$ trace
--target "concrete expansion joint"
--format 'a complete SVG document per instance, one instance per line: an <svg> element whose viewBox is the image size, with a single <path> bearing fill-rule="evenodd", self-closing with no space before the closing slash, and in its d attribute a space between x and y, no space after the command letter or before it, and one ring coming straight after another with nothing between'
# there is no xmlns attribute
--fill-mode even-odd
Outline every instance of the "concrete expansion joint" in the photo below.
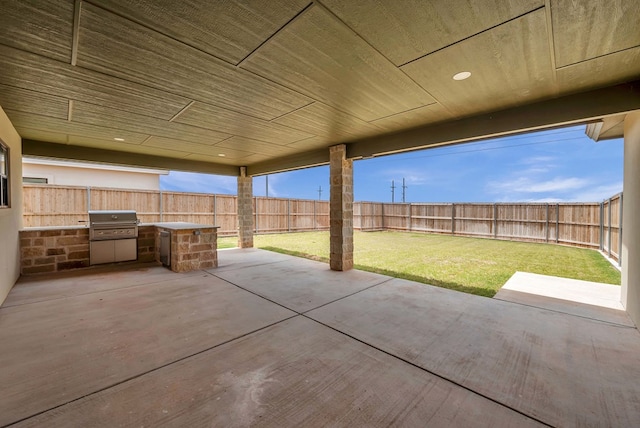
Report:
<svg viewBox="0 0 640 428"><path fill-rule="evenodd" d="M385 350L331 326L313 318L312 318L304 313L301 316L319 324L351 339L393 358L429 374L452 384L473 394L481 397L498 405L548 427L554 427L554 425L545 422L532 415L523 412L482 393L470 388L447 377L413 363L402 357Z"/></svg>

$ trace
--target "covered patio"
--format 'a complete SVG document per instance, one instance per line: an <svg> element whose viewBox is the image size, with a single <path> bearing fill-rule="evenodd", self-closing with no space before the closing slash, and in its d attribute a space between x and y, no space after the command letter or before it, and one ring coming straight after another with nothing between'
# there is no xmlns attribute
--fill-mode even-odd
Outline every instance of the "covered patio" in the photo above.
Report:
<svg viewBox="0 0 640 428"><path fill-rule="evenodd" d="M640 39L637 0L566 2L555 0L449 2L339 1L209 2L89 0L10 0L3 3L0 25L0 339L0 426L116 426L120 425L227 426L471 426L582 425L635 426L640 418L640 333L631 325L640 323ZM594 141L624 137L624 206L622 216L622 323L602 320L592 310L570 313L495 299L486 299L353 270L353 162L365 158L580 124ZM237 179L239 250L220 253L220 268L177 274L155 265L123 265L46 277L20 278L23 155L228 175ZM255 250L252 177L318 165L330 165L331 266Z"/></svg>
<svg viewBox="0 0 640 428"><path fill-rule="evenodd" d="M8 344L0 354L1 373L0 426L251 426L634 426L640 418L640 333L621 310L615 323L605 307L601 317L592 306L588 316L485 298L360 271L335 272L322 263L254 249L221 250L219 268L178 274L154 264L129 264L40 277L23 278L12 290L0 311L0 343Z"/></svg>

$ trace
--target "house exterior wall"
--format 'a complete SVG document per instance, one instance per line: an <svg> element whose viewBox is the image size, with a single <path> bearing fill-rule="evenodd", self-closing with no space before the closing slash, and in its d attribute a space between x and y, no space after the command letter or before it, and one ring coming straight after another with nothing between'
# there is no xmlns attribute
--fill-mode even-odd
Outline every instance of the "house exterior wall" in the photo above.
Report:
<svg viewBox="0 0 640 428"><path fill-rule="evenodd" d="M10 208L0 208L0 305L4 301L7 295L19 277L20 271L20 254L19 231L22 226L22 161L21 138L0 106L0 139L9 149Z"/></svg>
<svg viewBox="0 0 640 428"><path fill-rule="evenodd" d="M142 172L132 171L127 168L109 167L99 167L93 168L86 166L77 166L73 163L65 164L58 163L48 164L24 159L22 177L46 178L48 184L115 188L149 190L160 190L160 172Z"/></svg>
<svg viewBox="0 0 640 428"><path fill-rule="evenodd" d="M640 209L640 173L638 169L640 162L640 111L636 111L627 115L624 126L624 180L623 184L624 196L622 226L622 302L627 312L636 325L640 327L640 217L638 213Z"/></svg>

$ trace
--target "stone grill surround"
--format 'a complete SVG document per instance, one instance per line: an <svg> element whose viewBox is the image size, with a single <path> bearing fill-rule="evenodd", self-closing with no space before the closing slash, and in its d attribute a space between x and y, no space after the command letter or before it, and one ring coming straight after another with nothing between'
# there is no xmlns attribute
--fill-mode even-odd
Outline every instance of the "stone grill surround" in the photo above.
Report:
<svg viewBox="0 0 640 428"><path fill-rule="evenodd" d="M89 229L85 227L62 228L20 231L21 275L53 272L88 267L89 263Z"/></svg>
<svg viewBox="0 0 640 428"><path fill-rule="evenodd" d="M70 226L68 227L46 227L30 229L20 231L21 275L49 273L89 267L89 229L85 226ZM159 261L159 238L160 230L169 230L172 238L172 270L176 272L185 272L190 270L217 267L217 227L193 225L187 228L180 222L155 225L141 225L138 229L137 252L137 262Z"/></svg>

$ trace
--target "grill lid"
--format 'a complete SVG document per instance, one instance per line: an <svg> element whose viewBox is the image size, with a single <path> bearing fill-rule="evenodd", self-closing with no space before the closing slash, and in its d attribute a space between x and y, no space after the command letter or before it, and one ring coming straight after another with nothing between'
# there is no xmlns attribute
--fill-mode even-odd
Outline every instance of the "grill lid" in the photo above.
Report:
<svg viewBox="0 0 640 428"><path fill-rule="evenodd" d="M97 211L93 210L88 212L89 216L90 225L106 225L111 224L115 225L130 224L137 224L138 221L136 212L131 210L103 210Z"/></svg>

